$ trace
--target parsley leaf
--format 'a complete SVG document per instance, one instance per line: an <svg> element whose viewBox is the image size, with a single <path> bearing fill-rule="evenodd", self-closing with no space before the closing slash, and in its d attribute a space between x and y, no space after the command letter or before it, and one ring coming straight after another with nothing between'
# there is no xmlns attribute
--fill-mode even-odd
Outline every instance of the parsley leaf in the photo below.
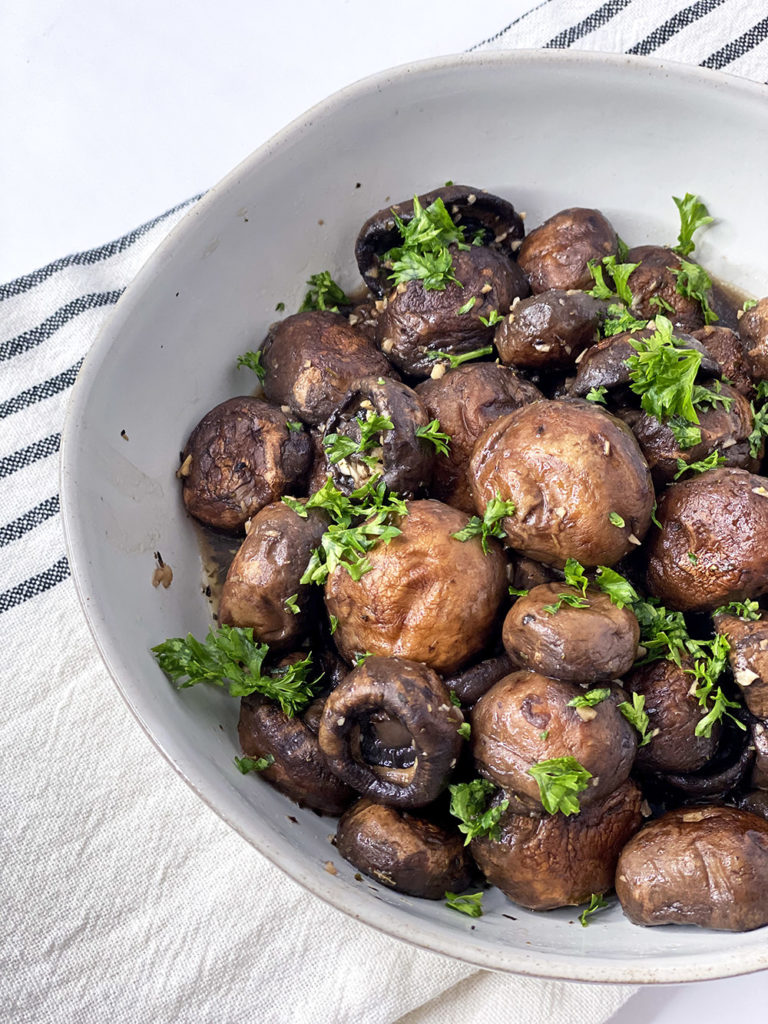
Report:
<svg viewBox="0 0 768 1024"><path fill-rule="evenodd" d="M310 276L307 282L309 288L300 307L299 312L319 310L327 310L338 312L338 307L351 305L351 301L340 287L332 278L327 270Z"/></svg>
<svg viewBox="0 0 768 1024"><path fill-rule="evenodd" d="M768 381L762 380L759 384L756 399L757 403L763 403L756 408L755 403L750 403L753 416L753 428L748 439L750 455L753 459L758 457L763 444L764 437L768 435L768 400Z"/></svg>
<svg viewBox="0 0 768 1024"><path fill-rule="evenodd" d="M300 609L298 605L297 600L298 594L294 594L285 600L284 604L287 610L291 610L292 614L296 615L300 614Z"/></svg>
<svg viewBox="0 0 768 1024"><path fill-rule="evenodd" d="M475 516L470 519L466 527L451 536L460 541L465 542L480 535L484 553L488 554L488 537L493 537L503 540L506 535L501 520L506 517L514 514L516 506L512 501L503 501L497 491L496 496L489 501L482 518Z"/></svg>
<svg viewBox="0 0 768 1024"><path fill-rule="evenodd" d="M589 601L580 595L562 592L558 594L558 599L556 603L543 606L542 610L553 615L557 613L563 604L574 608L581 609L589 607Z"/></svg>
<svg viewBox="0 0 768 1024"><path fill-rule="evenodd" d="M615 511L611 511L608 517L611 524L619 528L623 528L626 524L624 519Z"/></svg>
<svg viewBox="0 0 768 1024"><path fill-rule="evenodd" d="M667 424L672 432L678 445L681 450L686 450L701 443L702 437L700 428L689 422L680 416L674 416Z"/></svg>
<svg viewBox="0 0 768 1024"><path fill-rule="evenodd" d="M732 615L740 618L746 621L759 621L761 617L761 611L757 600L748 600L744 602L734 601L719 607L715 610L714 615L723 614Z"/></svg>
<svg viewBox="0 0 768 1024"><path fill-rule="evenodd" d="M483 915L482 905L483 893L482 891L476 893L459 895L446 891L445 894L446 906L450 908L465 914L473 918L477 918Z"/></svg>
<svg viewBox="0 0 768 1024"><path fill-rule="evenodd" d="M712 693L727 663L730 644L726 636L718 633L711 641L693 641L702 656L695 661L693 668L685 671L694 677L694 695L706 713L697 724L694 731L696 736L710 737L714 725L724 717L730 717L742 731L747 731L744 723L730 712L728 708L741 708L740 704L727 699L720 686Z"/></svg>
<svg viewBox="0 0 768 1024"><path fill-rule="evenodd" d="M287 420L286 425L287 429L291 432L301 432L303 429L303 424L300 422Z"/></svg>
<svg viewBox="0 0 768 1024"><path fill-rule="evenodd" d="M633 297L628 284L628 280L633 271L641 264L637 263L617 263L617 256L610 255L602 259L601 265L595 260L589 261L588 268L595 281L595 287L586 293L598 299L608 299L617 297L627 305L631 304ZM615 291L610 288L604 278L603 269L607 270L612 279Z"/></svg>
<svg viewBox="0 0 768 1024"><path fill-rule="evenodd" d="M703 460L690 463L686 463L684 459L677 459L677 472L674 477L674 481L688 471L695 473L703 473L710 469L716 468L725 464L727 460L716 449L712 453Z"/></svg>
<svg viewBox="0 0 768 1024"><path fill-rule="evenodd" d="M528 774L532 775L538 784L542 805L548 813L553 814L559 811L567 816L579 813L581 808L577 797L578 793L587 788L592 774L573 757L561 757L540 762L528 769Z"/></svg>
<svg viewBox="0 0 768 1024"><path fill-rule="evenodd" d="M611 601L620 609L628 605L631 606L640 599L636 591L626 578L611 568L604 566L598 566L595 581L600 590L607 594Z"/></svg>
<svg viewBox="0 0 768 1024"><path fill-rule="evenodd" d="M678 237L678 245L673 249L683 257L689 255L694 249L693 235L697 229L713 222L706 207L697 196L687 193L682 199L673 196L673 200L680 214L681 228Z"/></svg>
<svg viewBox="0 0 768 1024"><path fill-rule="evenodd" d="M698 265L681 259L680 269L668 268L677 278L676 291L681 295L699 302L704 316L705 324L716 322L719 318L710 306L707 295L711 291L712 283L706 271Z"/></svg>
<svg viewBox="0 0 768 1024"><path fill-rule="evenodd" d="M458 314L463 315L467 313L472 309L476 302L476 296L471 296L458 310Z"/></svg>
<svg viewBox="0 0 768 1024"><path fill-rule="evenodd" d="M648 321L635 318L625 306L612 303L608 308L608 315L602 325L602 332L605 337L610 337L620 333L637 331L645 329L648 325Z"/></svg>
<svg viewBox="0 0 768 1024"><path fill-rule="evenodd" d="M741 308L741 312L746 312L751 309L758 305L758 299L746 299Z"/></svg>
<svg viewBox="0 0 768 1024"><path fill-rule="evenodd" d="M283 712L290 717L304 709L314 696L315 680L310 680L308 676L312 661L311 654L291 665L264 673L262 667L269 650L268 644L254 644L253 629L222 625L216 630L210 629L204 643L189 634L184 638L169 639L151 649L162 671L182 688L205 682L228 687L230 697L241 697L257 692L270 699L278 702Z"/></svg>
<svg viewBox="0 0 768 1024"><path fill-rule="evenodd" d="M500 833L499 822L509 802L505 799L493 808L486 809L490 798L496 790L494 783L478 777L470 782L451 785L448 788L451 795L450 813L461 821L457 828L466 836L465 847L474 838L486 837L492 840L498 840Z"/></svg>
<svg viewBox="0 0 768 1024"><path fill-rule="evenodd" d="M607 387L603 386L596 387L598 388L593 387L586 393L586 400L604 405L607 405L605 397L607 393Z"/></svg>
<svg viewBox="0 0 768 1024"><path fill-rule="evenodd" d="M248 351L243 355L237 357L237 367L247 367L257 374L260 381L263 382L266 376L266 371L261 362L262 354L260 350L258 351Z"/></svg>
<svg viewBox="0 0 768 1024"><path fill-rule="evenodd" d="M491 327L503 321L504 317L495 309L490 311L488 318L479 315L479 319L484 326Z"/></svg>
<svg viewBox="0 0 768 1024"><path fill-rule="evenodd" d="M593 707L606 699L610 696L610 688L598 688L592 689L583 694L576 697L569 701L567 706L576 708L585 707Z"/></svg>
<svg viewBox="0 0 768 1024"><path fill-rule="evenodd" d="M468 740L471 738L471 726L469 722L464 722L458 727L457 732L463 739Z"/></svg>
<svg viewBox="0 0 768 1024"><path fill-rule="evenodd" d="M354 456L362 456L380 445L382 432L394 429L394 424L388 416L378 414L369 409L364 416L360 415L356 416L354 420L359 429L360 437L359 442L349 435L337 433L331 433L324 435L322 443L328 459L333 466Z"/></svg>
<svg viewBox="0 0 768 1024"><path fill-rule="evenodd" d="M451 369L454 369L466 362L471 361L492 354L494 346L490 345L469 352L456 355L442 351L435 351L427 353L427 357L432 360L436 360L447 361Z"/></svg>
<svg viewBox="0 0 768 1024"><path fill-rule="evenodd" d="M330 634L334 635L338 626L338 619L334 614L329 614Z"/></svg>
<svg viewBox="0 0 768 1024"><path fill-rule="evenodd" d="M564 568L564 575L566 584L582 590L582 594L586 595L586 591L589 584L589 581L580 562L573 558L567 558Z"/></svg>
<svg viewBox="0 0 768 1024"><path fill-rule="evenodd" d="M655 320L656 330L649 338L629 340L636 353L625 361L629 369L630 387L633 392L640 395L642 408L662 422L674 416L681 416L689 422L698 423L698 417L693 404L693 388L703 355L695 350L676 346L672 337L673 329L671 322L660 314Z"/></svg>
<svg viewBox="0 0 768 1024"><path fill-rule="evenodd" d="M275 759L273 755L267 754L266 756L256 759L246 756L241 758L235 756L234 762L239 771L243 774L247 774L251 772L261 772L273 764Z"/></svg>
<svg viewBox="0 0 768 1024"><path fill-rule="evenodd" d="M579 917L581 924L584 928L588 926L591 915L600 910L608 907L611 905L604 899L602 894L596 894L592 893L589 904Z"/></svg>
<svg viewBox="0 0 768 1024"><path fill-rule="evenodd" d="M394 285L413 280L421 280L425 290L444 290L448 281L459 284L453 273L453 261L447 246L455 244L462 248L468 248L465 243L463 229L454 223L440 197L424 209L416 195L413 201L413 217L406 223L399 216L393 214L402 239L402 244L391 249L383 255L383 261L391 267L390 279Z"/></svg>
<svg viewBox="0 0 768 1024"><path fill-rule="evenodd" d="M640 735L641 739L639 746L642 747L648 744L654 734L648 732L649 723L649 719L648 715L644 709L645 703L645 697L637 693L632 693L632 704L625 701L617 705L618 709L627 720L637 731Z"/></svg>
<svg viewBox="0 0 768 1024"><path fill-rule="evenodd" d="M727 699L719 686L713 698L713 703L707 714L703 716L697 724L694 731L696 736L710 737L714 725L724 717L730 717L742 731L746 731L746 727L743 722L728 711L727 708L739 708L740 704ZM697 688L695 695L699 700L700 706L707 708L707 699L710 695L710 691L702 689L701 694Z"/></svg>
<svg viewBox="0 0 768 1024"><path fill-rule="evenodd" d="M417 437L422 438L432 443L438 453L446 456L450 455L449 446L452 438L446 433L440 431L440 424L438 420L434 419L425 426L420 427L416 429L415 433Z"/></svg>

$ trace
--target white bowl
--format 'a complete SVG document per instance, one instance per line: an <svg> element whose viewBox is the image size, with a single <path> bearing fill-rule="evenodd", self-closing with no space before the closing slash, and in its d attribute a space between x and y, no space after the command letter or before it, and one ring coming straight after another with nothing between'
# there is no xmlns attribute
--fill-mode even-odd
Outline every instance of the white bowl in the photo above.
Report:
<svg viewBox="0 0 768 1024"><path fill-rule="evenodd" d="M438 59L377 75L338 93L295 122L241 164L192 209L136 277L88 356L75 389L64 434L62 465L63 509L71 566L82 604L105 662L126 701L155 744L207 804L295 880L346 913L403 940L486 968L568 979L622 982L675 982L732 975L768 967L768 931L728 934L683 927L635 928L616 906L582 929L575 909L536 914L514 906L495 890L485 896L486 915L474 922L439 903L405 897L364 880L327 843L334 822L297 808L262 781L234 769L238 702L206 686L177 692L157 668L149 648L166 637L205 632L210 622L193 528L183 509L174 473L178 455L192 427L211 406L250 387L234 358L261 341L280 301L297 309L309 274L325 268L348 290L358 283L352 248L359 225L377 208L452 180L496 191L527 212L529 226L568 205L602 208L628 243L674 242L678 228L672 197L688 190L702 195L718 222L702 234L697 256L713 273L758 295L768 292L768 206L763 197L768 155L768 89L726 76L637 58L548 51L522 51ZM154 550L174 568L171 589L151 589ZM330 858L339 870L334 876L323 868Z"/></svg>

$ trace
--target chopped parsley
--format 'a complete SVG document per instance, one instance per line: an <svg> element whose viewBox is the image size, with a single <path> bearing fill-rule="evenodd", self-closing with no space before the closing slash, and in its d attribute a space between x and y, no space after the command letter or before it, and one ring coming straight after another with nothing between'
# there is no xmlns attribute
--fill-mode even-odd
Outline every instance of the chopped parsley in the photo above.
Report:
<svg viewBox="0 0 768 1024"><path fill-rule="evenodd" d="M686 450L701 443L702 437L700 428L693 424L687 421L682 416L674 416L667 424L672 432L675 439L678 445L681 450Z"/></svg>
<svg viewBox="0 0 768 1024"><path fill-rule="evenodd" d="M432 443L438 453L446 456L450 455L449 446L452 438L446 433L440 431L440 424L438 420L434 419L425 426L417 428L415 432L416 436Z"/></svg>
<svg viewBox="0 0 768 1024"><path fill-rule="evenodd" d="M697 724L695 730L695 736L709 738L715 724L725 717L730 717L742 731L747 731L744 723L730 712L729 708L739 709L742 705L727 699L720 686L715 687L727 663L730 644L726 636L718 633L711 641L693 641L702 657L697 658L692 669L686 669L687 673L693 676L695 689L694 694L701 708L706 712Z"/></svg>
<svg viewBox="0 0 768 1024"><path fill-rule="evenodd" d="M691 254L694 249L693 234L698 229L713 222L713 218L709 214L707 208L700 200L698 196L687 193L682 199L673 196L673 200L678 210L680 216L681 226L678 238L678 244L673 250L683 257Z"/></svg>
<svg viewBox="0 0 768 1024"><path fill-rule="evenodd" d="M275 309L276 312L284 312L286 307L284 302L281 301L276 304Z"/></svg>
<svg viewBox="0 0 768 1024"><path fill-rule="evenodd" d="M446 906L452 909L465 914L473 918L477 918L483 915L482 905L483 893L482 891L475 893L458 895L454 893L446 891L445 894Z"/></svg>
<svg viewBox="0 0 768 1024"><path fill-rule="evenodd" d="M709 305L708 295L711 291L712 283L707 273L701 266L681 259L680 269L668 268L677 278L676 291L681 295L699 302L704 316L705 324L716 322L719 318Z"/></svg>
<svg viewBox="0 0 768 1024"><path fill-rule="evenodd" d="M635 602L639 601L639 596L634 588L626 578L611 568L604 566L599 566L596 573L595 582L599 589L606 593L612 602L620 609L626 606L633 606Z"/></svg>
<svg viewBox="0 0 768 1024"><path fill-rule="evenodd" d="M741 308L742 312L746 312L751 309L758 305L758 299L746 299Z"/></svg>
<svg viewBox="0 0 768 1024"><path fill-rule="evenodd" d="M578 609L589 608L589 601L582 595L562 592L557 595L557 601L552 604L544 605L542 610L552 615L557 614L563 604Z"/></svg>
<svg viewBox="0 0 768 1024"><path fill-rule="evenodd" d="M586 595L586 591L589 584L589 581L585 573L584 568L579 561L573 558L567 558L564 568L565 584L581 589L583 595Z"/></svg>
<svg viewBox="0 0 768 1024"><path fill-rule="evenodd" d="M291 432L301 432L303 429L303 424L300 422L287 420L286 425L287 429Z"/></svg>
<svg viewBox="0 0 768 1024"><path fill-rule="evenodd" d="M458 727L457 732L463 739L468 740L471 738L471 726L469 722L464 722Z"/></svg>
<svg viewBox="0 0 768 1024"><path fill-rule="evenodd" d="M247 774L251 772L261 772L273 764L275 759L273 755L267 754L266 756L255 759L247 756L241 758L235 756L234 762L239 771L243 774Z"/></svg>
<svg viewBox="0 0 768 1024"><path fill-rule="evenodd" d="M287 610L291 610L292 614L296 615L300 614L300 609L298 605L297 600L298 594L294 594L285 600L284 604Z"/></svg>
<svg viewBox="0 0 768 1024"><path fill-rule="evenodd" d="M427 357L432 360L447 361L451 369L454 369L466 362L484 357L493 353L493 346L489 345L472 351L456 355L443 351L434 351L427 354Z"/></svg>
<svg viewBox="0 0 768 1024"><path fill-rule="evenodd" d="M768 435L768 381L762 380L758 385L756 400L758 404L757 409L754 401L750 403L753 416L753 428L748 438L750 457L757 458L763 445L764 437Z"/></svg>
<svg viewBox="0 0 768 1024"><path fill-rule="evenodd" d="M351 302L339 285L334 281L328 271L323 271L310 276L307 282L308 290L300 307L299 312L318 310L322 311L327 310L335 312L339 312L339 306L350 306Z"/></svg>
<svg viewBox="0 0 768 1024"><path fill-rule="evenodd" d="M463 529L453 534L452 537L460 541L465 542L480 535L483 550L486 555L489 551L488 538L493 537L503 540L506 535L501 521L506 517L514 514L516 506L512 501L503 501L498 493L487 504L483 517L473 516Z"/></svg>
<svg viewBox="0 0 768 1024"><path fill-rule="evenodd" d="M312 654L293 664L266 672L262 671L264 661L270 651L267 644L256 644L253 640L253 629L222 625L216 630L210 629L204 643L189 634L184 638L169 639L151 649L162 671L182 689L203 682L208 682L227 687L231 697L242 697L256 692L277 702L285 714L290 717L303 710L312 700L318 679L310 680L309 675L312 663Z"/></svg>
<svg viewBox="0 0 768 1024"><path fill-rule="evenodd" d="M500 836L499 822L509 803L506 798L492 808L487 807L490 798L496 790L494 783L478 777L470 782L448 786L451 795L450 806L450 813L459 820L458 829L466 836L465 845L469 844L472 839L485 837L496 841Z"/></svg>
<svg viewBox="0 0 768 1024"><path fill-rule="evenodd" d="M586 393L586 400L592 402L607 405L605 397L607 393L607 387L603 386L596 387L598 388L593 387Z"/></svg>
<svg viewBox="0 0 768 1024"><path fill-rule="evenodd" d="M504 317L495 309L490 311L488 318L479 315L479 319L484 326L488 327L492 327L503 321Z"/></svg>
<svg viewBox="0 0 768 1024"><path fill-rule="evenodd" d="M641 407L662 422L674 416L681 416L689 422L698 423L698 417L693 404L693 392L695 381L702 359L702 354L696 350L677 346L674 341L672 324L666 317L658 316L655 321L657 330L650 337L641 339L630 339L630 343L637 353L626 360L629 372L631 390L641 396Z"/></svg>
<svg viewBox="0 0 768 1024"><path fill-rule="evenodd" d="M719 607L715 610L714 615L725 614L735 616L747 621L759 621L761 617L761 612L759 604L756 600L748 600L744 602L734 601Z"/></svg>
<svg viewBox="0 0 768 1024"><path fill-rule="evenodd" d="M696 565L698 562L698 557L693 551L688 551L688 558L692 565Z"/></svg>
<svg viewBox="0 0 768 1024"><path fill-rule="evenodd" d="M570 756L542 761L528 769L528 774L532 775L538 784L542 805L548 813L553 814L559 811L567 816L579 813L581 808L576 794L587 788L592 774L574 758Z"/></svg>
<svg viewBox="0 0 768 1024"><path fill-rule="evenodd" d="M610 696L610 689L606 687L604 688L596 688L576 697L569 701L567 706L576 708L593 707L602 702Z"/></svg>
<svg viewBox="0 0 768 1024"><path fill-rule="evenodd" d="M510 596L517 597L527 597L529 593L529 589L523 589L514 587L511 584L508 588L508 592Z"/></svg>
<svg viewBox="0 0 768 1024"><path fill-rule="evenodd" d="M355 653L354 658L355 667L358 667L362 665L372 656L372 652L367 651L365 652L359 652Z"/></svg>
<svg viewBox="0 0 768 1024"><path fill-rule="evenodd" d="M677 459L677 472L673 478L676 480L688 471L695 473L703 473L710 469L717 468L725 464L727 460L716 450L703 460L690 463L686 463L684 459Z"/></svg>
<svg viewBox="0 0 768 1024"><path fill-rule="evenodd" d="M360 439L356 440L349 435L337 433L329 433L324 436L322 443L327 457L331 465L335 465L354 456L358 457L372 468L376 468L380 460L364 454L380 446L381 442L381 433L394 429L394 424L388 416L378 414L369 409L365 414L356 416L354 421L359 427Z"/></svg>
<svg viewBox="0 0 768 1024"><path fill-rule="evenodd" d="M640 263L618 263L616 256L610 255L599 261L593 259L589 261L588 268L595 282L594 287L586 293L598 299L609 299L618 297L626 306L631 304L633 297L627 280ZM612 288L605 282L604 270L608 271L614 287Z"/></svg>
<svg viewBox="0 0 768 1024"><path fill-rule="evenodd" d="M615 511L611 511L608 517L611 524L619 528L623 528L626 524L624 519Z"/></svg>
<svg viewBox="0 0 768 1024"><path fill-rule="evenodd" d="M406 222L393 212L393 217L401 235L401 245L394 247L384 254L382 258L385 264L391 268L390 280L394 286L413 280L421 280L425 290L444 290L448 282L459 284L453 273L453 261L448 247L454 244L463 249L470 248L465 242L463 229L454 223L442 199L438 198L425 209L418 198L414 196L412 218Z"/></svg>
<svg viewBox="0 0 768 1024"><path fill-rule="evenodd" d="M587 927L589 923L589 918L596 912L611 906L604 898L602 894L596 894L592 893L589 904L579 916L580 923L583 927Z"/></svg>
<svg viewBox="0 0 768 1024"><path fill-rule="evenodd" d="M458 314L463 315L467 313L472 309L476 302L476 296L471 296L458 310Z"/></svg>
<svg viewBox="0 0 768 1024"><path fill-rule="evenodd" d="M338 625L338 619L334 614L329 614L330 634L334 635L337 629Z"/></svg>
<svg viewBox="0 0 768 1024"><path fill-rule="evenodd" d="M655 733L648 732L649 724L649 717L645 710L645 697L637 693L632 693L632 703L622 702L617 705L618 709L639 734L641 738L639 746L643 747L649 743Z"/></svg>
<svg viewBox="0 0 768 1024"><path fill-rule="evenodd" d="M456 693L454 689L450 689L449 692L450 701L453 706L461 708L461 701Z"/></svg>
<svg viewBox="0 0 768 1024"><path fill-rule="evenodd" d="M635 318L626 307L617 304L613 304L608 307L608 315L602 325L602 332L605 337L609 337L626 332L633 332L645 329L648 325L648 321Z"/></svg>
<svg viewBox="0 0 768 1024"><path fill-rule="evenodd" d="M261 350L257 351L248 351L243 355L237 357L237 366L242 367L244 366L252 370L258 377L262 383L266 376L266 370L261 361L262 355Z"/></svg>

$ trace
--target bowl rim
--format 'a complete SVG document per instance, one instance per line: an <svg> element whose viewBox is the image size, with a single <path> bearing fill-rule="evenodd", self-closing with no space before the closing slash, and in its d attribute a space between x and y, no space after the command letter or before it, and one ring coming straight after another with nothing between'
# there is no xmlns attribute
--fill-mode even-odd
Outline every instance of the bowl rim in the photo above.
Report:
<svg viewBox="0 0 768 1024"><path fill-rule="evenodd" d="M356 80L310 107L243 159L191 207L147 258L102 326L84 360L68 402L62 433L59 471L63 533L73 581L86 622L115 687L149 739L202 802L285 874L332 907L388 936L430 952L447 956L482 969L549 979L622 984L665 984L731 977L768 968L768 948L681 954L671 959L661 954L639 960L629 958L597 960L581 955L529 952L511 947L499 952L474 944L471 933L447 933L438 922L422 922L406 909L370 900L350 907L347 893L315 866L310 870L305 856L264 831L256 833L252 827L253 813L235 798L214 803L206 792L203 775L169 751L132 699L130 672L115 649L101 614L90 571L84 516L78 518L77 449L78 426L107 353L143 297L157 270L188 240L197 219L237 184L245 169L250 172L297 135L310 130L314 119L385 88L390 82L429 73L473 67L528 63L558 66L603 65L634 68L651 76L672 76L703 89L724 89L752 98L768 99L768 85L683 63L631 55L574 50L509 49L452 54L401 64Z"/></svg>

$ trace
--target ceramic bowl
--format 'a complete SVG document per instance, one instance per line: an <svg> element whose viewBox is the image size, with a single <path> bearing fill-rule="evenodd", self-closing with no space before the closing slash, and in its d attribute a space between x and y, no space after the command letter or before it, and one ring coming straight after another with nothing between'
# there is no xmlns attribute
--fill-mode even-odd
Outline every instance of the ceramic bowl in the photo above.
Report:
<svg viewBox="0 0 768 1024"><path fill-rule="evenodd" d="M155 744L205 802L274 863L318 896L356 918L402 940L487 968L559 978L623 982L670 982L726 976L768 967L768 933L727 934L682 927L644 929L630 925L616 905L582 929L576 908L536 914L512 905L495 889L485 897L485 916L474 921L438 903L409 898L354 877L355 869L337 856L326 840L333 822L297 808L261 780L235 771L237 702L206 686L177 692L159 671L149 647L168 637L207 631L209 616L194 529L183 510L176 478L177 456L194 424L215 404L250 387L234 357L260 343L279 303L297 309L309 274L327 268L346 290L359 284L352 249L358 228L375 209L451 180L501 193L527 214L530 226L568 205L599 206L629 243L674 242L679 225L671 196L697 192L718 220L702 236L696 255L716 275L760 296L768 290L768 207L763 196L768 153L768 90L727 76L635 58L548 51L520 51L440 59L396 69L351 86L312 109L249 157L198 203L156 251L127 291L85 362L73 395L63 442L62 487L64 518L74 579L100 651L125 700ZM155 550L173 567L173 583L168 591L151 587ZM334 876L323 868L330 857L339 871Z"/></svg>

